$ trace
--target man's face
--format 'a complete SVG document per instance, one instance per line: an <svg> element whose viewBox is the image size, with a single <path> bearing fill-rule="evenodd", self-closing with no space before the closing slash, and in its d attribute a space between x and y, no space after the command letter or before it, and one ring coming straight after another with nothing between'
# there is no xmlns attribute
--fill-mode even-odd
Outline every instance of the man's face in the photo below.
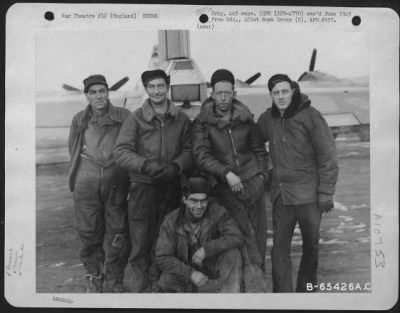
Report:
<svg viewBox="0 0 400 313"><path fill-rule="evenodd" d="M94 111L104 111L107 107L108 101L108 97L109 93L107 87L101 84L95 84L90 86L86 94L86 98Z"/></svg>
<svg viewBox="0 0 400 313"><path fill-rule="evenodd" d="M289 106L292 100L292 99L294 92L289 82L284 81L278 83L272 88L271 93L274 103L275 103L279 110L286 110Z"/></svg>
<svg viewBox="0 0 400 313"><path fill-rule="evenodd" d="M169 87L163 78L157 78L148 82L145 89L152 103L152 104L159 105L163 103L167 98Z"/></svg>
<svg viewBox="0 0 400 313"><path fill-rule="evenodd" d="M189 194L189 196L183 200L186 206L186 212L189 216L190 219L195 220L200 220L203 216L207 208L208 204L208 197L206 193L195 193L193 194Z"/></svg>
<svg viewBox="0 0 400 313"><path fill-rule="evenodd" d="M231 110L232 103L233 99L236 95L236 93L233 86L231 82L225 81L220 81L215 84L212 92L211 95L215 102L217 111L222 112L220 113L225 113Z"/></svg>

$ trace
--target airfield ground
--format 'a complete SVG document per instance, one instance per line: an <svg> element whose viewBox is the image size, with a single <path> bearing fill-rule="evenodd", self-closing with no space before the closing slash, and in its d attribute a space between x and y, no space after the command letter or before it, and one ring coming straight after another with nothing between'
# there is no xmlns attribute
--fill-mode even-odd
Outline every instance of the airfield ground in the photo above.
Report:
<svg viewBox="0 0 400 313"><path fill-rule="evenodd" d="M330 284L340 283L339 287L346 286L348 293L350 283L368 286L371 281L370 232L370 147L368 142L360 142L357 136L348 135L337 137L340 171L335 200L336 204L335 210L323 216L321 227L319 278L320 283ZM42 166L37 167L36 184L37 192L36 245L36 284L38 293L80 293L85 292L84 270L78 256L80 243L73 224L74 214L72 196L68 189L67 182L67 164L62 165ZM271 208L268 197L267 205L268 229L268 237L266 261L266 278L269 284L268 291L272 292L271 263L270 253L272 245ZM301 238L299 230L296 228L292 244L293 279L294 283L301 255ZM129 282L131 278L131 272L128 266L126 272L125 287L129 293ZM332 288L331 292L344 292L337 289Z"/></svg>

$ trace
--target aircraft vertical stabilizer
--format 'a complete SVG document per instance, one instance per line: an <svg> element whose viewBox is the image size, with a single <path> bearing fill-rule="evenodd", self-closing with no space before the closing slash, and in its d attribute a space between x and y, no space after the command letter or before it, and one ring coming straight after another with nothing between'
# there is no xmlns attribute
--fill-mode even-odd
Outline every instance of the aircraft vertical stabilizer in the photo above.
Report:
<svg viewBox="0 0 400 313"><path fill-rule="evenodd" d="M190 54L189 31L187 30L161 30L158 32L159 50L159 55L161 60L163 61L175 59L190 58Z"/></svg>

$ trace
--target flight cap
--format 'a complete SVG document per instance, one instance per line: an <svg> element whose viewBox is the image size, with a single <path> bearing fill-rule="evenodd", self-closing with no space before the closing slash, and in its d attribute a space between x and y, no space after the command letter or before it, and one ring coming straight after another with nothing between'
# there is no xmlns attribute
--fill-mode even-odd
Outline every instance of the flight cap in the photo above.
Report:
<svg viewBox="0 0 400 313"><path fill-rule="evenodd" d="M84 93L87 93L90 86L96 84L100 84L105 85L108 90L108 85L104 76L99 74L94 74L96 75L92 75L83 80L84 88Z"/></svg>
<svg viewBox="0 0 400 313"><path fill-rule="evenodd" d="M227 81L232 83L233 86L235 82L235 80L234 75L229 70L225 69L218 69L212 74L211 79L211 86L214 87L217 82L222 81Z"/></svg>
<svg viewBox="0 0 400 313"><path fill-rule="evenodd" d="M147 83L151 81L152 80L159 78L163 78L168 86L170 82L169 78L165 72L166 71L164 71L160 69L155 69L157 70L151 70L143 72L141 76L142 84L143 82L144 87L146 87Z"/></svg>
<svg viewBox="0 0 400 313"><path fill-rule="evenodd" d="M203 193L208 194L210 190L209 189L208 183L206 179L202 177L189 177L185 182L182 187L182 191L183 195L188 196L191 194L199 193Z"/></svg>

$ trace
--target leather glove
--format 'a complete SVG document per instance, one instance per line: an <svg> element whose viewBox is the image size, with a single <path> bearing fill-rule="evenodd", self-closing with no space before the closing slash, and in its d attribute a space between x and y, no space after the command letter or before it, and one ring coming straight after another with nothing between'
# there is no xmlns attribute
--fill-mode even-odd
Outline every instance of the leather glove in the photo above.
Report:
<svg viewBox="0 0 400 313"><path fill-rule="evenodd" d="M165 167L155 175L152 177L154 182L162 182L167 181L177 176L179 171L179 168L177 164L173 163Z"/></svg>
<svg viewBox="0 0 400 313"><path fill-rule="evenodd" d="M318 206L320 209L321 213L326 213L331 211L334 207L333 196L329 194L319 193L318 194Z"/></svg>
<svg viewBox="0 0 400 313"><path fill-rule="evenodd" d="M143 169L142 167L143 172L151 177L155 176L156 175L162 171L166 166L155 160L147 160L144 162Z"/></svg>

